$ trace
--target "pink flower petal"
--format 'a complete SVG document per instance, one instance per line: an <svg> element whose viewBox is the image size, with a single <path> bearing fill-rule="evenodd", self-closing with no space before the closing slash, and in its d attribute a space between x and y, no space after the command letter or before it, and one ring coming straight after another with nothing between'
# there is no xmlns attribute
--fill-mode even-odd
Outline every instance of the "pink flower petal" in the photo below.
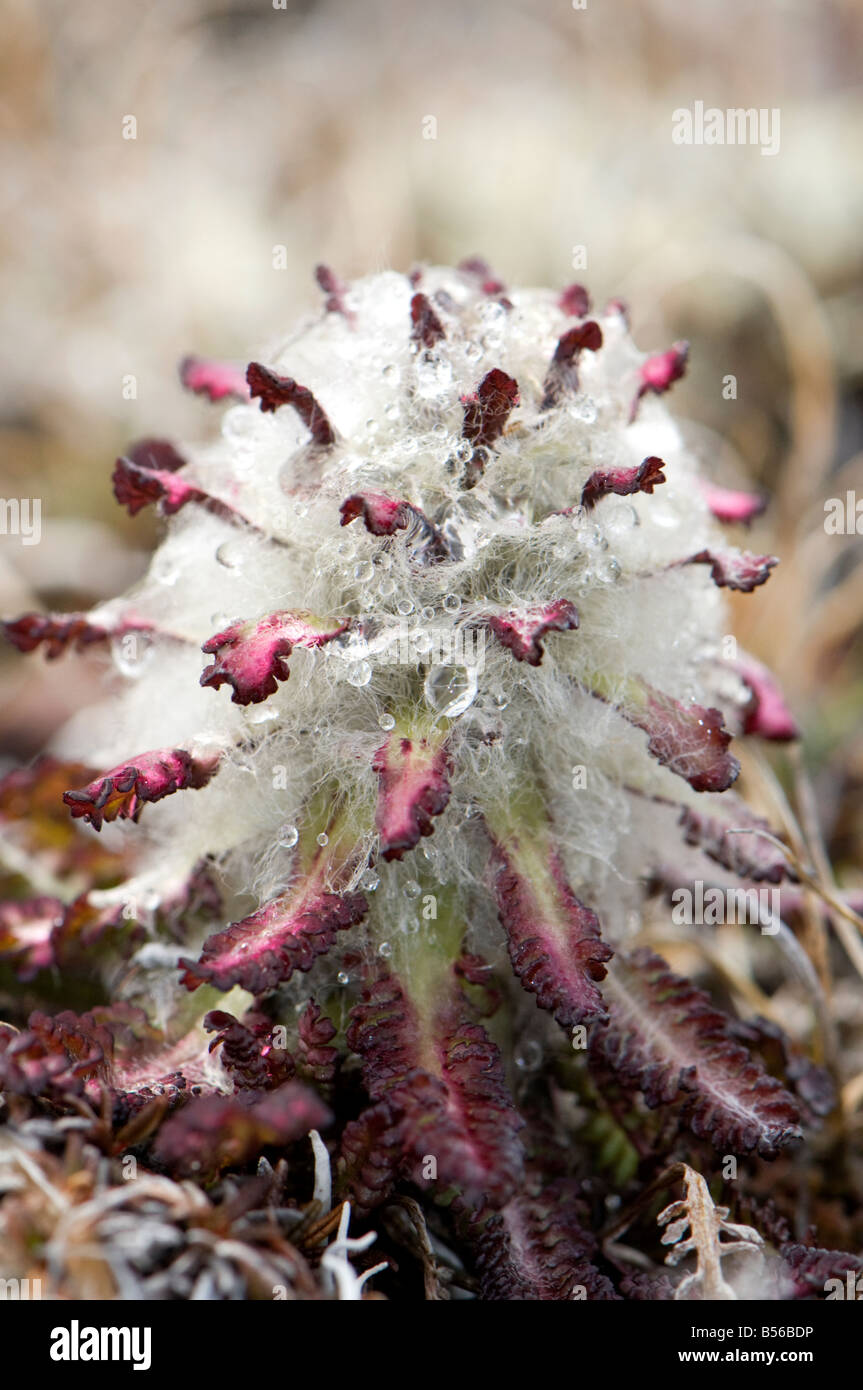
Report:
<svg viewBox="0 0 863 1390"><path fill-rule="evenodd" d="M566 287L561 293L558 299L558 307L568 316L583 318L590 312L590 298L587 290L579 284L573 283Z"/></svg>
<svg viewBox="0 0 863 1390"><path fill-rule="evenodd" d="M652 494L654 487L667 481L662 470L666 465L658 456L649 456L638 465L613 469L598 469L591 474L582 492L581 505L588 510L592 509L600 498L609 494L625 496L641 492Z"/></svg>
<svg viewBox="0 0 863 1390"><path fill-rule="evenodd" d="M702 480L700 484L702 493L712 514L722 522L747 524L764 511L769 500L766 494L755 494L744 491L728 489Z"/></svg>
<svg viewBox="0 0 863 1390"><path fill-rule="evenodd" d="M309 430L315 445L329 448L335 443L336 435L325 412L309 389L296 382L293 378L280 376L258 362L251 362L247 369L247 378L251 396L260 398L260 408L262 412L274 412L284 405L291 405Z"/></svg>
<svg viewBox="0 0 863 1390"><path fill-rule="evenodd" d="M160 503L163 514L173 515L190 502L206 504L211 500L206 493L175 473L164 470L143 467L127 457L119 457L116 462L113 478L113 488L116 499L133 516L149 504Z"/></svg>
<svg viewBox="0 0 863 1390"><path fill-rule="evenodd" d="M557 404L564 395L574 395L578 390L578 361L582 350L598 351L603 343L602 330L594 320L589 321L568 330L559 339L544 381L541 409L548 409Z"/></svg>
<svg viewBox="0 0 863 1390"><path fill-rule="evenodd" d="M490 628L501 643L512 651L515 658L534 666L540 665L543 653L542 638L550 631L560 632L578 629L579 622L577 610L569 600L560 599L546 604L535 604L497 616L491 616L488 620Z"/></svg>
<svg viewBox="0 0 863 1390"><path fill-rule="evenodd" d="M183 749L164 749L145 753L98 778L82 789L63 792L63 800L74 818L85 818L99 831L103 822L118 819L137 820L145 803L157 801L181 789L200 789L208 783L218 768L219 755L194 755Z"/></svg>
<svg viewBox="0 0 863 1390"><path fill-rule="evenodd" d="M694 704L685 705L639 680L640 696L620 706L621 712L628 721L649 735L648 750L661 764L677 775L683 777L697 791L724 791L733 783L739 772L739 763L727 750L732 737L723 727L723 716L719 710Z"/></svg>
<svg viewBox="0 0 863 1390"><path fill-rule="evenodd" d="M341 525L345 526L361 515L369 533L378 536L392 536L397 530L406 528L410 519L411 511L409 504L404 501L380 493L369 492L354 494L343 501L340 508Z"/></svg>
<svg viewBox="0 0 863 1390"><path fill-rule="evenodd" d="M474 487L485 469L484 453L502 434L511 410L519 404L518 383L500 369L491 369L482 380L474 394L462 398L465 409L461 436L475 446L475 452L465 471L465 487Z"/></svg>
<svg viewBox="0 0 863 1390"><path fill-rule="evenodd" d="M346 306L345 297L349 287L330 267L324 264L318 264L315 269L315 278L319 286L326 296L325 305L326 312L340 313L349 323L353 323L354 316Z"/></svg>
<svg viewBox="0 0 863 1390"><path fill-rule="evenodd" d="M477 446L490 446L502 433L512 409L519 404L518 383L501 369L492 369L482 379L474 395L463 398L465 409L462 436Z"/></svg>
<svg viewBox="0 0 863 1390"><path fill-rule="evenodd" d="M483 294L490 296L498 296L504 294L506 289L505 283L495 275L488 263L482 257L475 256L462 259L457 268L462 275L473 281Z"/></svg>
<svg viewBox="0 0 863 1390"><path fill-rule="evenodd" d="M186 465L187 461L170 440L149 437L138 441L130 447L125 456L140 467L159 472L175 472Z"/></svg>
<svg viewBox="0 0 863 1390"><path fill-rule="evenodd" d="M663 394L670 389L671 385L685 375L689 351L689 344L683 340L674 344L671 349L648 358L640 367L640 384L630 412L630 422L634 421L641 399L646 393Z"/></svg>
<svg viewBox="0 0 863 1390"><path fill-rule="evenodd" d="M90 622L89 615L83 613L51 614L28 613L19 618L0 623L0 627L9 641L22 653L29 653L44 645L47 659L54 660L71 650L83 651L89 646L134 633L149 633L154 630L149 623L131 621L119 622L110 628Z"/></svg>
<svg viewBox="0 0 863 1390"><path fill-rule="evenodd" d="M446 337L444 328L428 297L422 293L417 293L412 297L410 307L412 327L411 339L428 350Z"/></svg>
<svg viewBox="0 0 863 1390"><path fill-rule="evenodd" d="M799 738L799 729L786 703L778 684L770 671L760 663L748 656L743 656L731 664L751 691L751 701L744 717L743 730L745 734L757 736L774 741L790 741Z"/></svg>
<svg viewBox="0 0 863 1390"><path fill-rule="evenodd" d="M679 564L708 564L711 568L711 577L716 585L748 593L766 582L772 568L780 562L776 557L759 555L731 549L723 551L704 549Z"/></svg>
<svg viewBox="0 0 863 1390"><path fill-rule="evenodd" d="M243 368L230 363L197 356L186 356L180 364L180 379L185 388L197 394L206 395L212 403L230 397L246 402L250 397Z"/></svg>
<svg viewBox="0 0 863 1390"><path fill-rule="evenodd" d="M430 835L433 829L432 820L446 809L450 795L449 773L451 762L446 744L440 737L436 743L423 737L404 737L396 727L375 754L372 767L379 777L376 824L380 835L382 857L386 860L401 859L404 853L418 844L421 837Z"/></svg>
<svg viewBox="0 0 863 1390"><path fill-rule="evenodd" d="M239 622L210 638L202 647L203 653L216 657L213 665L205 669L200 678L200 685L216 689L227 682L233 687L232 702L242 705L261 702L276 691L278 682L289 679L288 658L294 646L316 649L346 630L349 623L324 620L304 611L281 611L257 620Z"/></svg>

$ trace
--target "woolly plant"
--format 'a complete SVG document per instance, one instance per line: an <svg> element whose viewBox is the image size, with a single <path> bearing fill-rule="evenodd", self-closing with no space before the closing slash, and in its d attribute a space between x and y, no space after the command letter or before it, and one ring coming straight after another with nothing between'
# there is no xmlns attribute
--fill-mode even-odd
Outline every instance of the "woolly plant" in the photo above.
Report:
<svg viewBox="0 0 863 1390"><path fill-rule="evenodd" d="M631 1195L673 1159L718 1165L718 1155L775 1157L817 1117L789 1078L812 1075L803 1059L772 1076L763 1036L720 1012L701 988L634 943L647 897L695 866L750 886L784 877L787 861L737 795L732 736L791 738L795 728L768 673L729 647L722 589L753 591L776 561L728 546L719 522L750 520L762 501L706 483L661 397L686 369L686 343L649 357L635 347L620 302L593 314L584 289L508 291L480 261L457 268L378 274L347 286L320 267L325 309L245 369L194 357L181 364L182 383L224 408L212 442L192 447L148 437L116 462L114 495L132 515L155 505L166 524L148 572L130 595L85 614L29 614L4 624L20 651L108 653L105 700L62 730L49 756L0 784L0 814L16 855L0 920L0 963L20 979L19 1016L0 1030L0 1076L12 1117L92 1115L102 1151L167 1176L194 1177L216 1202L226 1182L278 1172L278 1202L300 1208L313 1194L307 1134L315 1130L318 1214L334 1194L361 1219L387 1227L401 1202L445 1244L465 1286L485 1298L667 1297L668 1275L648 1294L596 1249L607 1201ZM313 1261L291 1296L328 1296L325 1268Z"/></svg>

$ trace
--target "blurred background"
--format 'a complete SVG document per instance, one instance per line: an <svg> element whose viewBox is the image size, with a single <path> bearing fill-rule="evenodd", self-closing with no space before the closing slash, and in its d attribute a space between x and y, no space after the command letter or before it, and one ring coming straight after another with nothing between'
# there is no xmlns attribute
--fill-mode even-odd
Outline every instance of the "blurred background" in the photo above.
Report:
<svg viewBox="0 0 863 1390"><path fill-rule="evenodd" d="M846 883L858 882L863 815L863 573L860 537L824 534L824 500L863 487L863 93L863 4L854 0L589 0L579 9L569 0L287 0L3 1L0 58L0 497L42 498L42 543L25 548L16 536L0 536L0 614L86 606L127 586L143 568L159 522L122 515L110 494L113 457L144 432L191 438L213 428L216 411L180 390L175 365L190 350L243 360L321 302L312 267L323 260L344 276L482 254L507 283L587 284L597 304L614 295L629 301L635 338L645 351L689 338L692 367L670 402L711 478L771 493L770 507L738 543L782 557L768 587L734 605L732 627L744 644L776 670L802 727L819 828ZM94 695L106 674L98 658L52 667L0 651L0 770L32 758L66 714ZM673 110L694 104L780 110L780 151L771 157L755 146L678 146L671 139ZM736 399L722 390L729 373L736 379Z"/></svg>

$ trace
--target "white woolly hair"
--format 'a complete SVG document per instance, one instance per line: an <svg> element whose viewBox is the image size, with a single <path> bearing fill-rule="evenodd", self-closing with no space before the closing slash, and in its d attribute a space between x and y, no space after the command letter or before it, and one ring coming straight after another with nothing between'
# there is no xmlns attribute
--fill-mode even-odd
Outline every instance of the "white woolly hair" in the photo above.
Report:
<svg viewBox="0 0 863 1390"><path fill-rule="evenodd" d="M108 769L152 748L221 749L224 763L210 785L146 807L140 826L112 826L107 835L133 834L144 842L141 890L167 894L205 854L217 859L229 890L263 902L290 881L292 832L313 789L335 781L357 807L373 807L377 780L370 764L394 715L409 705L440 717L449 703L457 750L450 803L420 847L378 872L372 830L356 878L372 896L372 921L379 941L405 929L417 914L418 879L451 885L474 932L484 936L493 920L483 902L476 804L506 804L530 768L543 782L564 862L577 893L600 913L606 935L619 939L641 900L640 876L661 860L670 822L629 787L691 803L704 799L647 754L647 737L587 690L595 672L614 687L635 675L682 702L717 703L714 667L725 622L722 598L704 566L666 567L717 542L715 527L698 487L697 468L662 400L647 395L633 424L628 419L643 360L617 307L595 316L604 334L601 351L581 353L578 392L537 421L542 384L558 339L571 324L550 290L512 290L509 308L479 292L455 270L428 268L420 286L429 297L440 291L446 338L419 351L410 336L411 282L400 273L380 273L354 283L345 297L350 318L333 311L302 325L260 360L311 389L338 433L335 448L313 457L304 424L289 405L265 415L256 402L227 408L216 441L184 450L189 478L246 515L264 534L238 527L191 504L169 520L146 577L132 593L100 610L97 618L133 612L187 643L140 642L133 660L118 643L109 699L73 720L60 737L58 751ZM294 648L288 680L265 702L241 708L222 690L201 688L202 644L237 618L258 618L281 609L306 609L330 619L362 616L364 623L313 652ZM546 636L542 665L532 669L488 634L480 669L436 667L421 656L431 631L453 638L477 615L564 597L577 605L579 630ZM458 558L443 563L417 564L405 533L376 538L358 521L341 526L339 503L364 490L409 500L445 531ZM458 477L473 448L461 435L465 398L492 367L516 378L521 397L476 486L466 492ZM664 459L667 480L653 495L607 496L589 513L579 507L583 487L594 469L632 467L649 454ZM407 631L420 650L414 665L394 662L394 646ZM573 785L576 767L586 768L585 786Z"/></svg>

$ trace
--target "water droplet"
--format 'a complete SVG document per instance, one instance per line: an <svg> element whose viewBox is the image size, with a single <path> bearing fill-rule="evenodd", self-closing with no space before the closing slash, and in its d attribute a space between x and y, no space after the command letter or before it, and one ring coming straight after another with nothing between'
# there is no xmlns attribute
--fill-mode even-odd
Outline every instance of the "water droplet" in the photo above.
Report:
<svg viewBox="0 0 863 1390"><path fill-rule="evenodd" d="M473 447L471 457L474 468L482 472L487 467L491 460L491 451L484 446L481 445Z"/></svg>
<svg viewBox="0 0 863 1390"><path fill-rule="evenodd" d="M356 544L351 540L342 540L337 547L337 552L341 558L350 559L356 554Z"/></svg>
<svg viewBox="0 0 863 1390"><path fill-rule="evenodd" d="M408 599L402 599L397 604L397 611L403 616L409 616L414 610L414 605L412 601Z"/></svg>
<svg viewBox="0 0 863 1390"><path fill-rule="evenodd" d="M496 324L502 324L506 319L507 315L507 311L504 305L498 300L489 300L480 304L478 311L478 317L485 323L491 327Z"/></svg>
<svg viewBox="0 0 863 1390"><path fill-rule="evenodd" d="M297 470L295 456L290 454L279 467L277 475L278 484L282 492L286 494L292 493L297 485Z"/></svg>
<svg viewBox="0 0 863 1390"><path fill-rule="evenodd" d="M368 560L358 562L354 569L354 577L361 582L367 582L373 577L374 569L372 562Z"/></svg>
<svg viewBox="0 0 863 1390"><path fill-rule="evenodd" d="M584 395L576 398L569 408L568 413L577 420L583 423L590 424L596 422L598 411L596 403L591 397Z"/></svg>
<svg viewBox="0 0 863 1390"><path fill-rule="evenodd" d="M361 661L350 666L346 674L346 678L349 684L355 687L361 687L365 686L370 682L372 674L372 666L366 661Z"/></svg>
<svg viewBox="0 0 863 1390"><path fill-rule="evenodd" d="M422 608L420 615L421 619L425 622L431 622L435 616L435 609L429 605Z"/></svg>
<svg viewBox="0 0 863 1390"><path fill-rule="evenodd" d="M394 421L398 419L400 415L400 409L397 403L393 402L386 407L384 412L387 419Z"/></svg>
<svg viewBox="0 0 863 1390"><path fill-rule="evenodd" d="M378 950L378 955L386 959L390 958L392 955L393 949L391 944L387 940L380 943Z"/></svg>
<svg viewBox="0 0 863 1390"><path fill-rule="evenodd" d="M167 557L157 552L152 561L150 572L152 578L166 586L172 586L176 584L180 576L180 567Z"/></svg>
<svg viewBox="0 0 863 1390"><path fill-rule="evenodd" d="M240 567L242 561L244 550L242 543L235 540L230 540L222 543L215 552L216 561L222 566L229 569L236 569Z"/></svg>
<svg viewBox="0 0 863 1390"><path fill-rule="evenodd" d="M432 426L431 433L438 438L446 436L448 432L446 424L442 422L437 422Z"/></svg>
<svg viewBox="0 0 863 1390"><path fill-rule="evenodd" d="M424 358L418 362L416 372L416 391L418 396L425 399L432 399L443 394L452 383L452 368L450 363L442 358ZM443 435L447 433L446 425L440 424L433 427L433 433Z"/></svg>
<svg viewBox="0 0 863 1390"><path fill-rule="evenodd" d="M392 595L396 588L395 580L388 576L381 579L378 588L378 593L383 597L388 597Z"/></svg>
<svg viewBox="0 0 863 1390"><path fill-rule="evenodd" d="M343 986L347 985L350 981L350 975L345 971L343 970L338 972L337 979L339 984Z"/></svg>
<svg viewBox="0 0 863 1390"><path fill-rule="evenodd" d="M473 455L474 447L470 441L466 440L461 440L456 447L454 451L454 455L457 461L464 463L469 462Z"/></svg>
<svg viewBox="0 0 863 1390"><path fill-rule="evenodd" d="M404 884L403 892L405 897L412 900L418 898L421 892L421 887L418 881L411 879Z"/></svg>
<svg viewBox="0 0 863 1390"><path fill-rule="evenodd" d="M504 693L499 693L494 698L494 703L498 710L503 711L509 706L509 697Z"/></svg>
<svg viewBox="0 0 863 1390"><path fill-rule="evenodd" d="M374 892L379 885L380 880L379 876L374 869L368 868L363 872L360 881L361 886L365 892Z"/></svg>
<svg viewBox="0 0 863 1390"><path fill-rule="evenodd" d="M492 765L492 755L488 748L484 747L477 748L474 760L474 766L477 776L484 777L489 773Z"/></svg>
<svg viewBox="0 0 863 1390"><path fill-rule="evenodd" d="M329 835L325 832L320 832L316 837L316 842L321 847L325 847L329 842Z"/></svg>
<svg viewBox="0 0 863 1390"><path fill-rule="evenodd" d="M393 716L389 713L385 712L380 715L378 722L380 728L385 731L388 731L394 728L396 722Z"/></svg>
<svg viewBox="0 0 863 1390"><path fill-rule="evenodd" d="M586 530L584 536L584 543L586 547L593 549L608 549L608 544L599 526L593 525Z"/></svg>
<svg viewBox="0 0 863 1390"><path fill-rule="evenodd" d="M390 363L384 366L382 373L383 378L388 382L392 384L397 384L400 380L400 368L395 364Z"/></svg>
<svg viewBox="0 0 863 1390"><path fill-rule="evenodd" d="M259 413L256 408L245 406L237 406L228 410L223 417L221 425L221 432L224 438L233 443L246 441L254 434L259 421Z"/></svg>
<svg viewBox="0 0 863 1390"><path fill-rule="evenodd" d="M266 703L253 706L245 711L245 718L248 723L257 726L271 722L279 718L279 712L277 708L271 704Z"/></svg>
<svg viewBox="0 0 863 1390"><path fill-rule="evenodd" d="M155 646L144 633L126 633L112 639L111 650L114 663L120 674L129 679L136 679L142 675L149 664L155 652Z"/></svg>
<svg viewBox="0 0 863 1390"><path fill-rule="evenodd" d="M425 697L431 708L444 717L451 719L457 718L469 708L476 696L478 687L478 673L475 667L443 665L431 667L427 675L424 687Z"/></svg>
<svg viewBox="0 0 863 1390"><path fill-rule="evenodd" d="M679 509L665 500L660 495L657 500L657 504L650 507L649 516L651 525L656 525L670 529L678 527L680 523Z"/></svg>
<svg viewBox="0 0 863 1390"><path fill-rule="evenodd" d="M447 612L454 613L458 611L461 605L461 598L456 594L451 593L446 595L443 601L444 608Z"/></svg>
<svg viewBox="0 0 863 1390"><path fill-rule="evenodd" d="M309 506L307 502L297 501L294 506L294 512L297 518L303 518L309 513Z"/></svg>
<svg viewBox="0 0 863 1390"><path fill-rule="evenodd" d="M254 452L249 443L239 443L234 446L233 463L234 472L242 479L251 478L257 468Z"/></svg>
<svg viewBox="0 0 863 1390"><path fill-rule="evenodd" d="M536 1070L542 1062L542 1048L536 1040L526 1040L516 1052L514 1058L516 1066L526 1071Z"/></svg>
<svg viewBox="0 0 863 1390"><path fill-rule="evenodd" d="M286 823L281 828L278 834L278 844L284 848L290 848L297 844L299 833L297 827L292 824Z"/></svg>
<svg viewBox="0 0 863 1390"><path fill-rule="evenodd" d="M606 522L607 528L611 533L625 533L640 525L640 519L636 508L630 504L621 501L616 509L609 512L608 518Z"/></svg>

